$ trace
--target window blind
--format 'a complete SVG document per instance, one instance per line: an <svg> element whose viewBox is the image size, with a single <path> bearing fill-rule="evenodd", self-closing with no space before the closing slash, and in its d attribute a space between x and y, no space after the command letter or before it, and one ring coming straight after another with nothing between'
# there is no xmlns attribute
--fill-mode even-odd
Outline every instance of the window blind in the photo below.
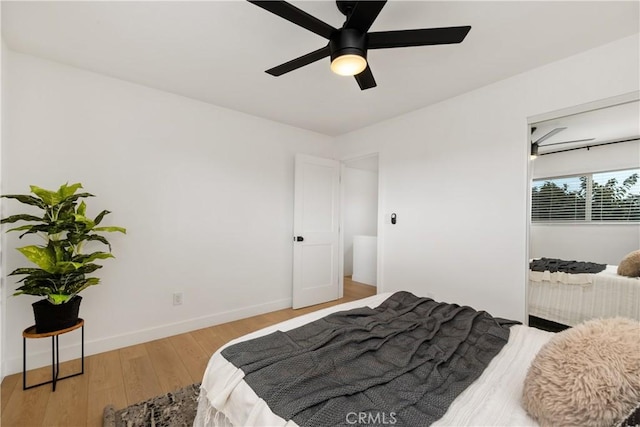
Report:
<svg viewBox="0 0 640 427"><path fill-rule="evenodd" d="M623 170L566 177L542 179L533 181L532 190L532 222L629 222L640 221L640 169Z"/></svg>
<svg viewBox="0 0 640 427"><path fill-rule="evenodd" d="M551 221L584 221L586 210L586 177L582 176L540 180L533 181L532 196L532 221L536 222Z"/></svg>

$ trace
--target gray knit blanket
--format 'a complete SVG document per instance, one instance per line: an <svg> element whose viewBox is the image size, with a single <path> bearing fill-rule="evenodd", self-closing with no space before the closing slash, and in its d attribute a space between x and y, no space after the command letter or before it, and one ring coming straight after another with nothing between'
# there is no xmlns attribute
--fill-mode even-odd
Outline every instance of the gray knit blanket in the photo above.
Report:
<svg viewBox="0 0 640 427"><path fill-rule="evenodd" d="M441 418L455 398L478 377L509 339L509 326L519 322L491 317L488 313L468 307L436 302L429 298L419 298L409 292L396 292L375 309L366 307L334 313L316 321L286 332L278 331L266 336L232 345L221 352L224 357L245 373L245 381L268 405L273 412L286 420L292 420L302 426L373 425L426 426Z"/></svg>
<svg viewBox="0 0 640 427"><path fill-rule="evenodd" d="M605 270L607 266L606 264L602 264L590 262L570 260L565 260L554 258L547 258L544 257L532 260L530 263L530 270L539 272L550 271L551 273L558 272L562 272L574 274L596 274Z"/></svg>

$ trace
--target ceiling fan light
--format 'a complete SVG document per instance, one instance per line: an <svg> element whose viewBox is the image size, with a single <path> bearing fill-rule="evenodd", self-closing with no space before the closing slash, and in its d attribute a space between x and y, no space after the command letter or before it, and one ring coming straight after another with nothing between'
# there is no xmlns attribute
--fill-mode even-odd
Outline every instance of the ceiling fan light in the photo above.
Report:
<svg viewBox="0 0 640 427"><path fill-rule="evenodd" d="M366 59L362 56L354 54L346 54L337 57L331 61L331 70L335 73L339 75L346 76L351 76L359 74L366 69L367 65Z"/></svg>
<svg viewBox="0 0 640 427"><path fill-rule="evenodd" d="M532 144L531 149L530 155L531 159L534 159L538 157L539 153L539 146L537 142L536 142Z"/></svg>

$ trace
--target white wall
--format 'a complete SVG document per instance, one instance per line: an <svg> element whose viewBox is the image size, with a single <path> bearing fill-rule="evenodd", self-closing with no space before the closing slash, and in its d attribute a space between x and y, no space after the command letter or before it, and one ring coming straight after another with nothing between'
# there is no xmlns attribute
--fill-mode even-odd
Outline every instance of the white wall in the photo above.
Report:
<svg viewBox="0 0 640 427"><path fill-rule="evenodd" d="M332 138L29 56L11 52L7 71L12 82L6 93L8 129L2 144L2 193L27 193L30 183L53 189L65 182L82 182L86 190L98 196L88 201L88 212L94 216L103 209L111 210L104 223L126 227L129 234L110 236L116 260L106 260L98 273L103 283L84 291L80 315L86 320L87 354L99 352L290 306L292 279L292 234L294 154L298 152L332 158ZM30 305L38 297L20 296L5 301L7 374L21 370L21 330L34 322ZM6 257L5 272L26 264L15 248L19 243L15 234L2 239ZM30 366L47 363L50 356L47 343L34 342ZM184 291L184 305L172 306L172 292ZM8 215L23 209L19 203L6 203L3 214ZM77 357L78 346L63 351L64 357ZM8 279L9 292L16 288L13 278Z"/></svg>
<svg viewBox="0 0 640 427"><path fill-rule="evenodd" d="M353 274L353 236L358 235L364 235L377 236L378 172L346 167L343 171L342 181L344 189L344 204L343 215L344 237L344 275L349 276Z"/></svg>
<svg viewBox="0 0 640 427"><path fill-rule="evenodd" d="M617 265L630 252L640 249L640 224L634 224L545 224L535 223L531 225L530 242L530 256L580 260ZM637 168L640 167L640 141L634 141L591 148L587 150L577 150L541 156L532 161L532 178L536 179L595 172Z"/></svg>
<svg viewBox="0 0 640 427"><path fill-rule="evenodd" d="M471 305L500 316L524 321L527 260L527 207L529 196L528 169L529 155L527 118L563 108L638 90L640 81L639 62L640 44L636 35L539 68L422 109L337 138L338 157L346 158L353 153L378 151L380 160L381 223L378 230L383 262L378 280L381 291L404 289L422 294L432 293L436 299ZM397 225L391 225L388 218L391 212L397 212ZM490 190L494 197L488 202L484 189Z"/></svg>
<svg viewBox="0 0 640 427"><path fill-rule="evenodd" d="M356 235L353 239L353 269L352 280L356 282L362 283L373 286L377 286L377 237L369 235Z"/></svg>
<svg viewBox="0 0 640 427"><path fill-rule="evenodd" d="M532 224L531 235L530 257L534 258L541 257L558 258L568 260L577 260L594 262L613 265L618 265L623 258L630 252L640 249L640 226L636 224L632 225L580 225L576 224L571 226L555 225L546 225Z"/></svg>
<svg viewBox="0 0 640 427"><path fill-rule="evenodd" d="M639 89L639 43L636 35L335 139L330 138L161 92L27 56L12 54L6 71L12 83L7 92L6 128L2 145L2 192L25 192L30 183L53 188L65 181L80 181L98 197L88 205L93 214L106 207L114 212L107 222L127 227L130 234L111 238L117 259L106 261L101 276L104 283L85 292L81 314L87 321L87 341L89 354L290 305L293 154L299 152L330 157L334 146L340 159L364 152L379 152L381 209L378 232L383 263L378 279L383 291L403 289L485 309L500 316L523 320L527 258L528 142L527 117ZM8 373L20 371L20 330L33 322L29 296L5 300L7 336L3 337ZM4 272L24 263L13 249L17 244L15 236L3 238ZM172 307L171 292L184 291L184 306ZM488 204L480 187L500 189ZM46 364L49 356L46 342L41 348L41 364ZM3 216L18 211L18 205L4 206ZM398 213L398 224L389 225L389 213Z"/></svg>

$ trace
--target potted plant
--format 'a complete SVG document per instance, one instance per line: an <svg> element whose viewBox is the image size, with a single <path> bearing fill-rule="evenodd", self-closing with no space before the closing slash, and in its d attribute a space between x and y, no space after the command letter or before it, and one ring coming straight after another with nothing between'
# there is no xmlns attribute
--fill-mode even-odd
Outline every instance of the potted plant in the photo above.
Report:
<svg viewBox="0 0 640 427"><path fill-rule="evenodd" d="M113 226L98 226L109 211L103 210L93 219L86 217L86 203L79 200L94 196L88 193L75 193L83 186L79 183L69 185L64 183L56 192L30 185L32 195L2 195L3 198L14 199L24 204L32 206L40 210L40 214L36 215L29 213L13 215L1 220L1 224L23 221L29 223L7 230L22 232L18 238L33 234L39 235L45 241L40 245L31 245L17 248L26 258L38 267L18 268L8 275L24 276L17 282L21 284L13 295L31 295L47 297L32 304L38 333L48 332L73 326L77 321L81 298L78 294L88 287L99 283L99 278L87 276L103 266L95 264L96 260L112 258L110 242L99 233L108 232L126 232L125 228ZM85 254L83 250L87 242L98 242L109 247L109 252L97 251Z"/></svg>

